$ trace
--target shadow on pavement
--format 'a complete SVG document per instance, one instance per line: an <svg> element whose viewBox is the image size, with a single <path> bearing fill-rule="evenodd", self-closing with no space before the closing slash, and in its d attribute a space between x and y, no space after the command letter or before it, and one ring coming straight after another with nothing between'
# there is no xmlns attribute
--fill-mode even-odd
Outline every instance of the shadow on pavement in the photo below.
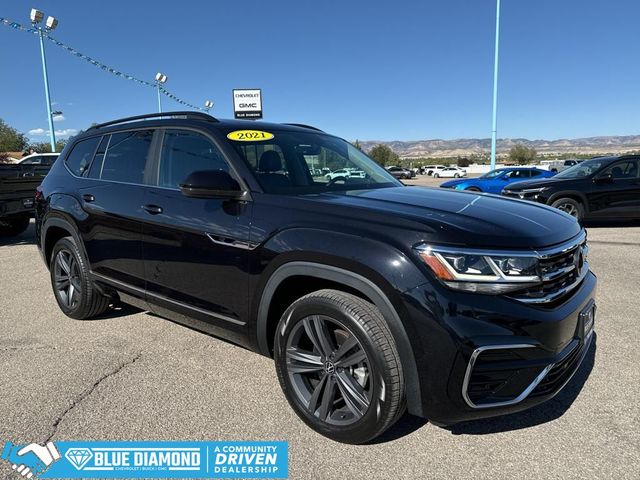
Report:
<svg viewBox="0 0 640 480"><path fill-rule="evenodd" d="M122 303L118 301L111 308L101 315L85 321L96 321L112 319L136 314L141 312L142 310L130 305Z"/></svg>
<svg viewBox="0 0 640 480"><path fill-rule="evenodd" d="M32 218L30 225L24 232L19 235L7 237L5 236L0 236L0 246L15 245L34 245L36 240L35 235L35 224Z"/></svg>
<svg viewBox="0 0 640 480"><path fill-rule="evenodd" d="M562 416L570 407L581 391L593 368L597 347L597 336L594 332L594 338L590 348L577 372L571 380L557 396L544 403L525 411L499 417L466 422L450 426L445 428L455 435L480 435L510 431L531 427L552 421Z"/></svg>

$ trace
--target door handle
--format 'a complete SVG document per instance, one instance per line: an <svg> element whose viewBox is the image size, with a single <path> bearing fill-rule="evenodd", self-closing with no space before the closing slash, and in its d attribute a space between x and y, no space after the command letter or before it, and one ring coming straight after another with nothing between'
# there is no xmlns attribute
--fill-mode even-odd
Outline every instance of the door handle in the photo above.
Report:
<svg viewBox="0 0 640 480"><path fill-rule="evenodd" d="M95 197L91 194L84 194L83 193L82 198L85 202L91 202L95 201Z"/></svg>
<svg viewBox="0 0 640 480"><path fill-rule="evenodd" d="M144 205L142 208L149 213L153 215L161 214L163 211L162 207L156 205L152 205L151 204L147 205Z"/></svg>

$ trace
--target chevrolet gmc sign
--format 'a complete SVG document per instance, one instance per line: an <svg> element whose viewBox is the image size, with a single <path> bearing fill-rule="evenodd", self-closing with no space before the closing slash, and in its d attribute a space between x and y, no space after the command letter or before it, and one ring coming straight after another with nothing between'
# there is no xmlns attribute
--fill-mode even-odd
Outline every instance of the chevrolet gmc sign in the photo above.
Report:
<svg viewBox="0 0 640 480"><path fill-rule="evenodd" d="M261 89L233 89L234 115L236 119L262 119L262 110Z"/></svg>

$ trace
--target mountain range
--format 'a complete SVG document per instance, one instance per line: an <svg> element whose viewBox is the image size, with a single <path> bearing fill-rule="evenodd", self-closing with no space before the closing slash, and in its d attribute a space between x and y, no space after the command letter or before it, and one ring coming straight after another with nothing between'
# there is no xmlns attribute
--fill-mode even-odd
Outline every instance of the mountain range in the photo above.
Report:
<svg viewBox="0 0 640 480"><path fill-rule="evenodd" d="M632 135L628 136L601 136L572 139L542 140L531 140L523 138L514 138L498 139L497 146L497 154L507 154L512 147L518 144L534 149L541 155L552 157L556 155L567 154L618 154L633 151L640 150L640 135ZM444 140L440 139L409 141L359 141L366 152L379 143L387 145L402 158L413 158L424 157L428 158L468 156L477 155L488 155L490 148L490 139L470 139Z"/></svg>

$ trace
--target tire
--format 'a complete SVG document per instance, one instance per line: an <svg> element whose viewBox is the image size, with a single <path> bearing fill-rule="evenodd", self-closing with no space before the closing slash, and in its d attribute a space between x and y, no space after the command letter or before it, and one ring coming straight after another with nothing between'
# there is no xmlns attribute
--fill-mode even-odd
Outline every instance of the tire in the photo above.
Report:
<svg viewBox="0 0 640 480"><path fill-rule="evenodd" d="M379 436L401 416L405 408L403 371L395 342L382 315L374 305L356 296L339 291L326 289L314 292L295 301L284 313L277 327L274 350L275 364L279 382L288 401L298 416L315 431L336 441L353 444L361 444Z"/></svg>
<svg viewBox="0 0 640 480"><path fill-rule="evenodd" d="M460 176L460 174L456 173L454 174L454 178L459 178Z"/></svg>
<svg viewBox="0 0 640 480"><path fill-rule="evenodd" d="M439 173L434 173L433 176L434 178L438 178L440 177Z"/></svg>
<svg viewBox="0 0 640 480"><path fill-rule="evenodd" d="M30 216L26 215L19 216L0 220L0 236L14 236L18 235L22 233L29 227L30 221Z"/></svg>
<svg viewBox="0 0 640 480"><path fill-rule="evenodd" d="M568 197L564 197L556 200L550 205L574 217L580 222L584 217L584 207L582 203L578 201Z"/></svg>
<svg viewBox="0 0 640 480"><path fill-rule="evenodd" d="M86 261L72 237L66 237L59 240L53 248L50 263L50 276L55 298L61 310L69 317L80 320L86 320L101 314L107 310L111 299L98 291L89 277L89 270Z"/></svg>
<svg viewBox="0 0 640 480"><path fill-rule="evenodd" d="M469 187L465 189L466 191L477 192L481 192L481 190L479 188L475 187Z"/></svg>

